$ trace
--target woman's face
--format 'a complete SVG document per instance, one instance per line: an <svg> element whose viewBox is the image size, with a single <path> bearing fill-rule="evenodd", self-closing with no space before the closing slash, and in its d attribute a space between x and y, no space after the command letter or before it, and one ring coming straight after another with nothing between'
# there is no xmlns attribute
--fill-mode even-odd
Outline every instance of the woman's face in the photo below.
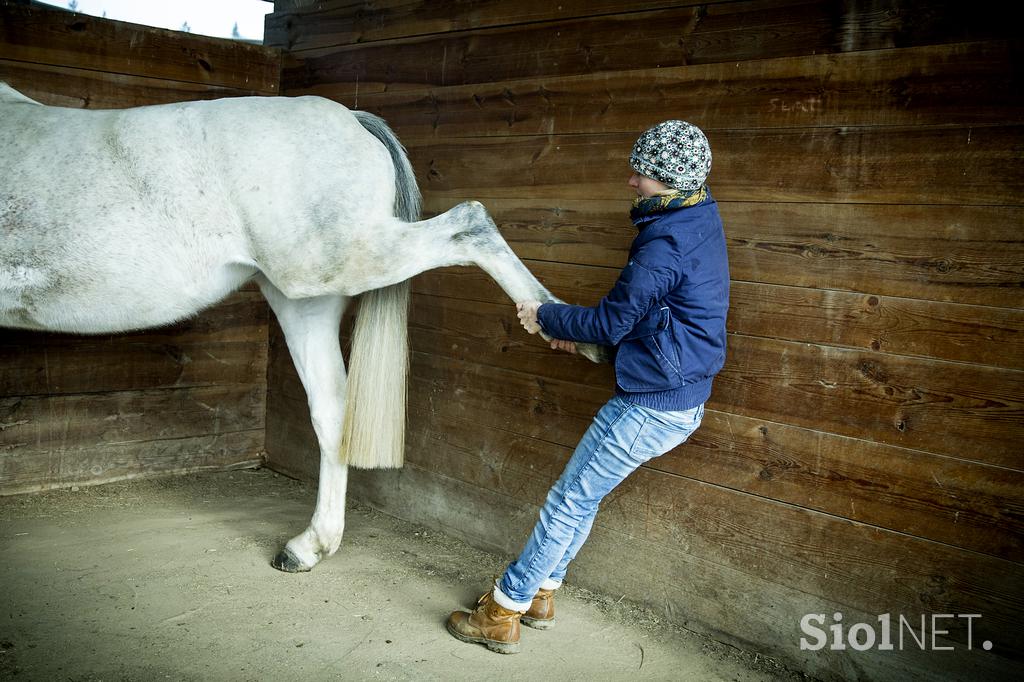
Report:
<svg viewBox="0 0 1024 682"><path fill-rule="evenodd" d="M629 186L635 190L638 196L645 198L649 198L660 192L671 189L669 186L655 179L634 172L628 181Z"/></svg>

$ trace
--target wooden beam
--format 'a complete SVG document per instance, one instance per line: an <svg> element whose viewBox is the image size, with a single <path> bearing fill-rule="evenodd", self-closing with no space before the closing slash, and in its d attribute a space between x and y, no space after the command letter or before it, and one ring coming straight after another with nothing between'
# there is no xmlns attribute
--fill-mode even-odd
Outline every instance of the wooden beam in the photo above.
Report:
<svg viewBox="0 0 1024 682"><path fill-rule="evenodd" d="M932 206L724 201L719 203L729 249L730 272L734 280L823 289L834 289L884 296L1017 308L1024 276L1024 241L1018 238L1024 221L1024 209L1016 207L966 206ZM487 199L485 203L506 239L521 258L553 264L537 264L547 277L559 277L558 285L577 302L589 301L585 283L594 277L581 275L580 291L553 266L558 263L622 268L636 231L628 219L629 199L623 191L621 199ZM426 195L423 206L429 216L451 208L460 198ZM471 298L478 288L468 282L464 297Z"/></svg>
<svg viewBox="0 0 1024 682"><path fill-rule="evenodd" d="M154 470L173 471L203 466L202 457L210 454L217 465L259 458L264 427L265 389L262 384L113 392L79 395L0 398L0 488L6 492L56 487L88 479L95 481L114 480ZM256 432L242 437L242 441L220 438L233 432ZM153 444L163 441L175 441L179 444L161 448ZM179 460L162 458L173 453Z"/></svg>
<svg viewBox="0 0 1024 682"><path fill-rule="evenodd" d="M96 109L121 108L214 98L263 95L267 94L256 90L242 90L220 86L102 72L93 70L51 66L0 59L0 79L23 94L44 104L73 108Z"/></svg>
<svg viewBox="0 0 1024 682"><path fill-rule="evenodd" d="M376 0L371 3L358 0L278 0L273 13L266 17L265 44L296 51L336 45L359 44L390 39L519 24L642 11L698 4L692 0L648 0L641 6L627 0L564 0L556 4L540 0L526 0L510 4L507 0L479 0L470 4L451 3L443 4L426 0ZM730 0L713 0L702 5Z"/></svg>
<svg viewBox="0 0 1024 682"><path fill-rule="evenodd" d="M800 287L777 286L744 281L733 281L727 325L730 333L836 346L895 355L905 355L1020 370L1024 368L1024 311L1019 309L961 305ZM472 268L448 268L417 277L414 291L445 296L444 300L428 297L417 298L413 317L424 324L446 324L462 317L474 322L460 325L462 332L475 325L481 331L514 320L513 310L503 293L488 277ZM613 287L619 269L579 267L561 264L531 263L531 270L559 296L571 303L593 306Z"/></svg>
<svg viewBox="0 0 1024 682"><path fill-rule="evenodd" d="M275 49L241 42L182 33L35 6L0 4L0 59L56 66L82 68L121 74L159 78L275 94L279 92L280 52Z"/></svg>
<svg viewBox="0 0 1024 682"><path fill-rule="evenodd" d="M645 69L882 49L897 45L906 47L943 43L1011 39L1008 10L964 13L954 3L901 0L887 11L856 3L773 0L762 2L729 2L552 21L516 24L298 51L304 37L271 35L271 40L282 40L302 61L284 67L281 86L285 92L322 83L345 82L367 84L373 89L385 84L388 89L503 82L516 79ZM338 37L317 37L311 44L323 45L353 39L345 30ZM305 30L302 18L293 17L293 29ZM324 17L311 16L309 26L324 24Z"/></svg>
<svg viewBox="0 0 1024 682"><path fill-rule="evenodd" d="M225 302L190 319L170 327L128 334L87 336L6 329L0 339L0 397L52 396L82 393L237 384L264 384L266 379L268 308L258 295L246 292L234 295Z"/></svg>
<svg viewBox="0 0 1024 682"><path fill-rule="evenodd" d="M264 446L264 430L259 429L177 438L85 445L59 457L39 455L19 458L17 463L0 451L0 495L28 493L74 486L96 485L120 480L203 471L255 467L261 465Z"/></svg>
<svg viewBox="0 0 1024 682"><path fill-rule="evenodd" d="M714 196L721 201L738 201L936 205L1024 205L1024 167L1017 162L1018 150L1024 149L1024 125L1008 125L973 128L943 127L803 128L764 130L707 130L715 159L708 182ZM530 198L543 201L593 199L625 196L629 154L637 134L568 135L468 138L443 141L404 139L423 192L452 201L468 197L480 200Z"/></svg>
<svg viewBox="0 0 1024 682"><path fill-rule="evenodd" d="M1024 95L1010 42L990 41L734 62L537 78L411 89L375 89L363 82L319 82L306 87L288 87L287 95L317 94L383 116L402 138L433 138L444 140L461 137L629 132L635 135L662 119L683 118L709 129L934 125L989 125L1022 120Z"/></svg>

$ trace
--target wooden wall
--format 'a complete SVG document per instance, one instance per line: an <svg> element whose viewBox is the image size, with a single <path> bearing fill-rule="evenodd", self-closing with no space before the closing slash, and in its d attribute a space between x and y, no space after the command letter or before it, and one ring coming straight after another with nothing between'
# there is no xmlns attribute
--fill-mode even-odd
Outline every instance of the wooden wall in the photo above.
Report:
<svg viewBox="0 0 1024 682"><path fill-rule="evenodd" d="M257 290L248 287L195 318L167 328L147 332L86 337L0 329L0 494L95 483L151 474L258 464L263 454L269 310ZM277 93L280 69L279 50L116 22L22 3L0 2L0 80L44 103L70 107L115 108L213 97Z"/></svg>
<svg viewBox="0 0 1024 682"><path fill-rule="evenodd" d="M627 155L640 130L667 118L698 123L710 137L715 160L709 183L725 220L733 281L728 361L715 386L705 422L689 443L645 466L611 495L569 577L573 583L649 606L670 620L829 679L1000 679L1021 664L1024 607L1024 312L1023 307L1024 143L1020 48L998 3L766 0L697 3L606 0L430 2L412 0L279 2L267 23L267 43L286 48L283 94L319 94L385 116L406 144L431 214L467 198L483 201L516 251L556 295L591 305L612 285L634 232L628 220ZM452 532L511 556L519 551L547 490L614 383L610 368L552 352L517 327L513 306L479 270L449 269L419 276L413 288L410 438L403 471L354 473L351 494L390 513ZM937 643L954 651L801 651L799 620L806 613L834 614L877 625L877 615L977 614L968 651L966 619L940 619ZM316 456L303 395L279 337L272 336L267 444L270 464L293 474L315 475Z"/></svg>

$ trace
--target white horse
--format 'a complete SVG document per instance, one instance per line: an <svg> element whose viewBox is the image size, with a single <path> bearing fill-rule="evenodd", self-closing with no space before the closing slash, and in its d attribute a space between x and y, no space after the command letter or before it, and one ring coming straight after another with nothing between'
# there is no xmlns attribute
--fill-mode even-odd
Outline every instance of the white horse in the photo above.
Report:
<svg viewBox="0 0 1024 682"><path fill-rule="evenodd" d="M403 148L382 119L318 97L238 98L113 110L91 111L44 106L0 82L0 326L82 333L108 333L167 325L209 307L249 280L255 280L277 317L305 390L321 453L317 504L308 528L287 542L271 563L284 571L305 571L336 551L343 535L347 466L401 467L404 450L409 278L433 267L474 264L484 269L514 301L556 300L518 260L481 204L467 201L434 218L419 222L420 194ZM347 377L339 342L339 324L350 298L362 294ZM604 348L583 345L579 350L592 360L603 360Z"/></svg>

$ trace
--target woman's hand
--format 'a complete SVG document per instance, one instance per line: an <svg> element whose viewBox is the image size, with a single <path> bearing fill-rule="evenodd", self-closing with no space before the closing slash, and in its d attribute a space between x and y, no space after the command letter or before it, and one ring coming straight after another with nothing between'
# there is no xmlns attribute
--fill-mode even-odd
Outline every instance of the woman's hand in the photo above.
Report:
<svg viewBox="0 0 1024 682"><path fill-rule="evenodd" d="M550 347L555 350L561 350L573 354L577 353L576 342L568 340L552 339L550 343Z"/></svg>
<svg viewBox="0 0 1024 682"><path fill-rule="evenodd" d="M537 319L537 312L542 302L534 300L530 300L517 304L517 314L521 324L529 334L535 334L542 330Z"/></svg>

